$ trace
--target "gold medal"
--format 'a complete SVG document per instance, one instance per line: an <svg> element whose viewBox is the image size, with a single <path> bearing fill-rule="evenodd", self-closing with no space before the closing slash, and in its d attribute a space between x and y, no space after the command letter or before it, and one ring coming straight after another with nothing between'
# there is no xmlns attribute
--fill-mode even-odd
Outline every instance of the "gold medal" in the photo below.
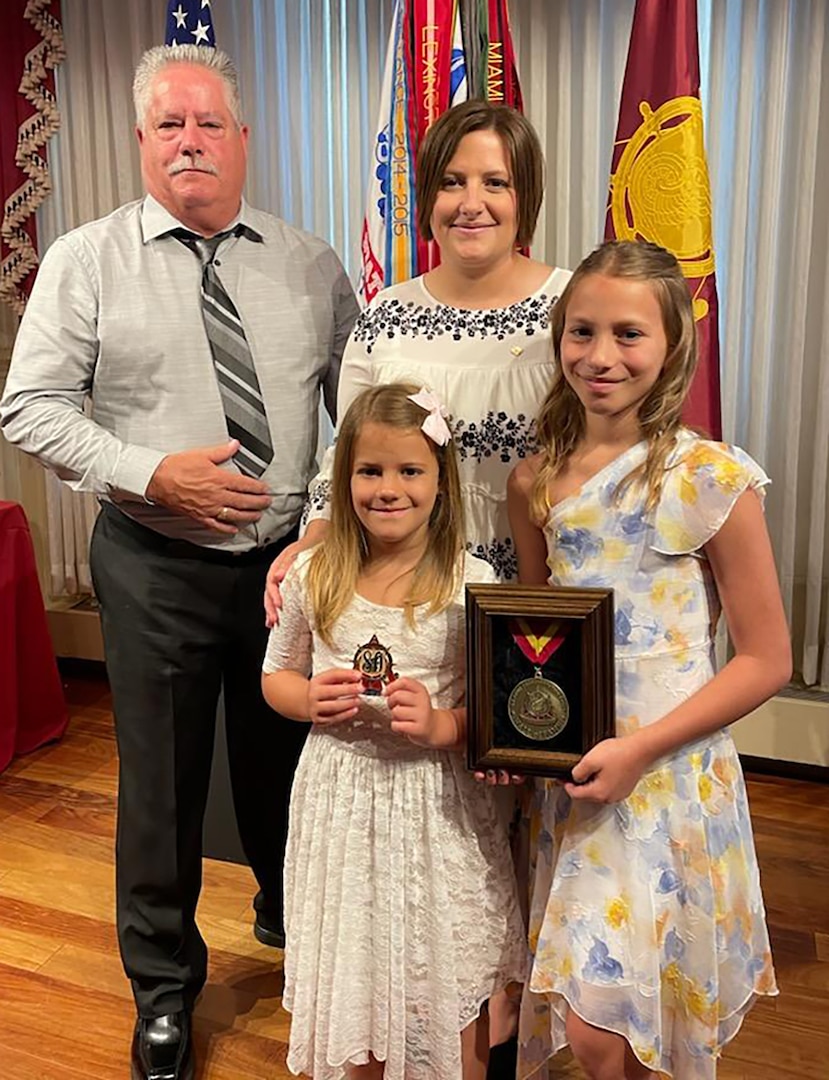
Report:
<svg viewBox="0 0 829 1080"><path fill-rule="evenodd" d="M517 684L510 693L507 709L510 720L517 731L535 741L546 741L555 737L566 727L569 717L569 702L563 690L555 683L543 677L539 669L533 678L526 679Z"/></svg>
<svg viewBox="0 0 829 1080"><path fill-rule="evenodd" d="M524 736L535 741L547 741L557 736L566 727L569 717L569 703L565 693L558 684L543 676L542 667L565 641L569 628L557 620L541 622L520 617L510 624L513 639L525 657L534 664L534 677L522 680L511 690L507 705L508 716L514 728Z"/></svg>

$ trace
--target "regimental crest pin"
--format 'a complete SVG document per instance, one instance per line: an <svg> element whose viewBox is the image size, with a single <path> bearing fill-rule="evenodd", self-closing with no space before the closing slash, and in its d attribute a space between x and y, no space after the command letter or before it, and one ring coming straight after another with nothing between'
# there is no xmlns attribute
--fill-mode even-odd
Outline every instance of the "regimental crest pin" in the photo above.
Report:
<svg viewBox="0 0 829 1080"><path fill-rule="evenodd" d="M383 686L393 681L398 677L393 668L393 660L390 650L385 646L381 644L375 633L367 643L359 646L354 655L353 668L361 673L364 694L379 696L382 692Z"/></svg>

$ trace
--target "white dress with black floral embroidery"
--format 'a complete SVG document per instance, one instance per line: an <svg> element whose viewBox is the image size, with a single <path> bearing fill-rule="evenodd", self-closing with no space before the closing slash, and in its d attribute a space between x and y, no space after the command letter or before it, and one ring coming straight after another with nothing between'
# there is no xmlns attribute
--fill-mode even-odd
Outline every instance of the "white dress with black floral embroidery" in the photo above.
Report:
<svg viewBox="0 0 829 1080"><path fill-rule="evenodd" d="M390 729L390 712L384 697L363 695L353 721L311 727L294 777L284 871L286 933L284 1006L292 1015L287 1068L319 1080L343 1080L348 1066L367 1063L369 1053L385 1064L385 1080L461 1080L461 1031L475 1020L488 997L526 975L528 952L505 824L496 791L475 781L460 752L423 748ZM334 627L330 646L317 636L305 586L309 554L302 553L285 579L280 624L271 631L263 667L267 673L289 669L305 673L352 667L355 652L374 637L389 651L393 672L421 680L439 709L461 706L465 690L465 583L494 581L494 572L482 561L464 555L462 582L450 607L435 616L419 606L413 628L400 608L380 606L356 595Z"/></svg>
<svg viewBox="0 0 829 1080"><path fill-rule="evenodd" d="M341 420L351 401L366 387L397 381L411 381L435 391L451 413L459 456L470 552L488 561L503 581L517 577L517 565L507 517L506 488L508 475L517 462L534 452L535 417L552 380L553 362L548 317L551 306L569 279L570 270L555 269L535 294L504 309L458 309L436 301L427 290L422 276L381 291L358 319L345 350L340 377L337 414ZM328 516L328 497L333 454L329 449L319 476L310 484L307 520Z"/></svg>

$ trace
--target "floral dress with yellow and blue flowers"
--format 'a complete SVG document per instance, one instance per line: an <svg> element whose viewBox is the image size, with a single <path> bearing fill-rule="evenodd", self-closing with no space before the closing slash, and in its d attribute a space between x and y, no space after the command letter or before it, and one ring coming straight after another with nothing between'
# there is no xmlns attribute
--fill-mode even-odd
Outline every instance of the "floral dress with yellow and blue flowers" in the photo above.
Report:
<svg viewBox="0 0 829 1080"><path fill-rule="evenodd" d="M521 1008L519 1078L534 1076L549 1057L566 1044L565 1021L568 1006L591 1025L624 1035L641 1063L682 1080L715 1080L717 1054L736 1033L755 996L777 994L744 782L733 740L726 728L667 755L643 776L629 797L612 805L570 800L559 784L539 781L533 826L535 871L529 926L534 965ZM617 494L618 483L646 459L646 443L637 444L551 509L546 528L551 585L614 588L617 730L620 736L661 718L714 675L714 632L721 607L704 547L723 524L739 496L750 487L761 495L768 476L743 451L683 432L670 456L657 508L646 513L644 485L633 481Z"/></svg>

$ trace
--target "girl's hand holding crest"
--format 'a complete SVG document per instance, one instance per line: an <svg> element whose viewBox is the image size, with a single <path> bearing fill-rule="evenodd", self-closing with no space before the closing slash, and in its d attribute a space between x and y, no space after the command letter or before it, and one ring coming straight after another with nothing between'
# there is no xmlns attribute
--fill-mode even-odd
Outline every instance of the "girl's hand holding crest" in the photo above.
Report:
<svg viewBox="0 0 829 1080"><path fill-rule="evenodd" d="M359 672L351 669L331 669L313 676L308 682L308 716L314 724L333 724L352 719L358 711L358 697L362 688L362 678Z"/></svg>
<svg viewBox="0 0 829 1080"><path fill-rule="evenodd" d="M465 709L433 709L429 692L421 682L411 678L401 677L388 684L383 691L392 715L391 729L403 735L416 744L432 748L457 748L462 742L465 735Z"/></svg>

